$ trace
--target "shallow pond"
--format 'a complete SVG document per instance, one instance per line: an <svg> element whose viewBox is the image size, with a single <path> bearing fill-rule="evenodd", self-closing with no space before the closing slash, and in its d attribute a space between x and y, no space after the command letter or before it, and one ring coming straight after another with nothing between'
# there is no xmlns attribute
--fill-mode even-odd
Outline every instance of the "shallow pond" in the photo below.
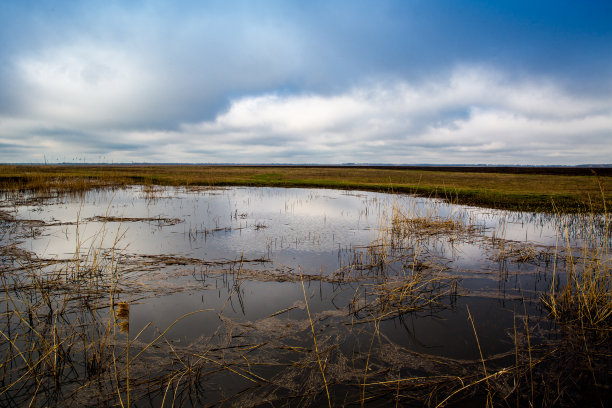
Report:
<svg viewBox="0 0 612 408"><path fill-rule="evenodd" d="M215 404L256 405L271 402L299 405L358 402L363 399L380 406L400 399L398 378L471 375L481 369L484 358L491 370L515 360L515 351L523 340L515 334L529 324L531 346L547 341L550 324L541 306L540 294L550 289L565 261L560 248L580 246L582 236L560 218L458 206L431 199L380 193L315 189L231 188L215 189L193 188L132 187L118 190L91 191L79 197L4 202L3 211L15 219L3 222L2 245L16 244L14 251L3 255L3 265L21 275L5 278L6 304L24 312L35 305L57 327L58 316L66 320L61 332L85 326L111 338L115 345L130 342L131 357L114 351L105 385L97 391L80 391L78 378L94 375L91 365L95 347L82 344L82 361L70 365L64 392L37 391L53 404L54 398L72 398L75 404L110 404L127 395L126 376L133 380L132 400L142 405L186 405ZM7 321L4 331L36 326L21 315ZM126 305L129 312L108 322L118 304ZM22 275L43 277L45 283L25 284ZM123 332L115 332L114 324L124 318ZM383 385L395 380L397 393ZM20 381L17 375L7 375L8 382ZM82 276L90 281L85 291Z"/></svg>

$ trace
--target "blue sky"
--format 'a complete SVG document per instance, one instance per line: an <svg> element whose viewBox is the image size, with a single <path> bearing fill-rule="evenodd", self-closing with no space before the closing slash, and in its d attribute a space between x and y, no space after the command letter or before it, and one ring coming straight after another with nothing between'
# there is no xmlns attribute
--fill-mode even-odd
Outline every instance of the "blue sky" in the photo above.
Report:
<svg viewBox="0 0 612 408"><path fill-rule="evenodd" d="M340 163L347 162L402 163L576 164L612 163L612 2L604 1L247 1L4 1L0 5L0 162L134 162Z"/></svg>

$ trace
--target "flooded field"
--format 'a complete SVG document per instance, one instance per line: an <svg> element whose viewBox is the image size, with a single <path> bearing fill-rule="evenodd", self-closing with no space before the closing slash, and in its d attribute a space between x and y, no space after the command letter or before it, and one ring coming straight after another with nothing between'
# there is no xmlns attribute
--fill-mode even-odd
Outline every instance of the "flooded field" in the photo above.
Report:
<svg viewBox="0 0 612 408"><path fill-rule="evenodd" d="M315 189L130 187L123 189L90 191L78 196L40 197L28 194L4 196L0 209L0 262L3 292L0 349L0 403L4 406L208 406L325 406L330 405L413 406L555 405L555 395L570 404L589 398L600 402L609 397L610 239L606 216L561 216L508 212L453 205L441 201L396 194ZM562 319L562 295L576 273L595 270L597 316L592 339L583 338L591 354L584 354ZM573 383L584 395L562 381L575 368L582 374Z"/></svg>

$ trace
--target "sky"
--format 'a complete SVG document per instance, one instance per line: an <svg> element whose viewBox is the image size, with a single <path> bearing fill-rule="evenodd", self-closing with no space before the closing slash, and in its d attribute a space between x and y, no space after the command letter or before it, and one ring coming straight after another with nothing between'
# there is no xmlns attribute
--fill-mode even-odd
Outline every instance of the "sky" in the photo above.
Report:
<svg viewBox="0 0 612 408"><path fill-rule="evenodd" d="M562 1L487 1L465 0L235 1L1 0L0 5L0 162L95 163L143 162L160 163L319 163L570 165L612 163L612 3L608 0Z"/></svg>

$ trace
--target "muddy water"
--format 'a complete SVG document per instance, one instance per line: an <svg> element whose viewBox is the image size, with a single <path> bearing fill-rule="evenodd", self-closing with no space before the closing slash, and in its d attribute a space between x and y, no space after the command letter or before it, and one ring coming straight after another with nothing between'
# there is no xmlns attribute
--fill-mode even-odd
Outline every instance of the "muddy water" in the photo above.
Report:
<svg viewBox="0 0 612 408"><path fill-rule="evenodd" d="M363 373L363 354L371 355L370 365L380 372L392 368L402 375L427 372L423 365L388 357L413 353L466 361L480 359L477 337L485 357L501 363L514 348L513 328L528 319L537 319L541 330L533 335L533 342L545 341L547 323L539 301L539 293L550 288L559 242L559 223L544 217L451 205L436 200L378 193L309 189L248 188L198 189L133 187L115 191L96 191L79 198L62 198L4 208L22 222L24 231L18 245L44 259L68 260L86 257L97 250L112 255L122 284L127 286L116 296L130 304L129 338L138 337L136 345L151 342L164 331L163 342L185 350L213 350L259 344L252 358L280 363L301 358L291 347L312 347L314 328L321 347L331 347L344 356L355 356L354 373ZM395 306L383 310L379 285L410 281L416 274L423 279L440 281L415 294L415 308L393 311ZM253 384L227 370L208 377L205 402L213 403L234 392L240 392ZM393 239L391 225L400 212L405 219L452 220L457 230L426 229ZM262 364L260 375L266 378L288 375L281 366ZM439 295L434 303L419 305L419 299Z"/></svg>

